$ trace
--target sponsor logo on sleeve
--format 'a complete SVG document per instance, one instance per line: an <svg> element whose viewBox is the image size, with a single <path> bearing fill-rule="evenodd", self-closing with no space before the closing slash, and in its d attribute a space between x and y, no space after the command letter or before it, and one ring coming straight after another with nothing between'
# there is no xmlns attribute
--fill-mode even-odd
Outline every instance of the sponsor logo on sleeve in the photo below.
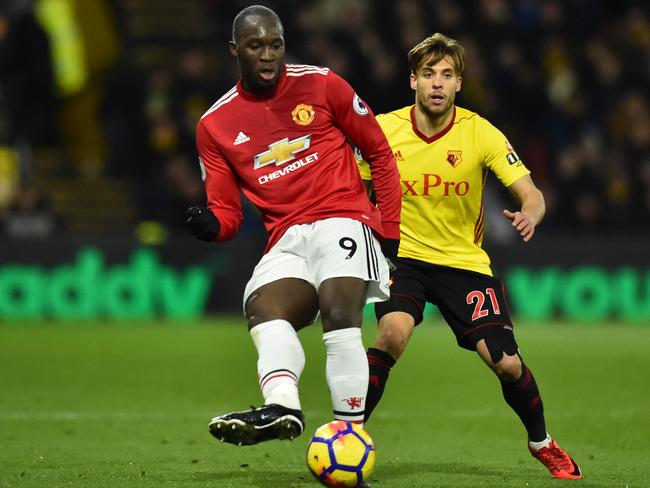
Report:
<svg viewBox="0 0 650 488"><path fill-rule="evenodd" d="M359 96L355 93L353 99L353 108L355 112L356 113L361 116L366 116L369 112L368 108L365 103L361 100Z"/></svg>
<svg viewBox="0 0 650 488"><path fill-rule="evenodd" d="M509 164L512 165L520 161L519 157L512 146L507 139L505 142L508 153L506 156L506 158Z"/></svg>
<svg viewBox="0 0 650 488"><path fill-rule="evenodd" d="M520 161L520 159L516 152L509 152L506 156L506 158L509 164L512 165Z"/></svg>

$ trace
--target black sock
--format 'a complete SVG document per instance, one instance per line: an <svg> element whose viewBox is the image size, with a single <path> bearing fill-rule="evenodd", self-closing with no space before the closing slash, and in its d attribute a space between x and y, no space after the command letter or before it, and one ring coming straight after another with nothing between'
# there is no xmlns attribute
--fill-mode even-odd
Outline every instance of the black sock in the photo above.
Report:
<svg viewBox="0 0 650 488"><path fill-rule="evenodd" d="M375 348L368 348L367 355L369 366L369 382L366 400L365 411L365 417L364 421L367 422L371 414L380 400L383 394L385 386L389 376L390 370L396 361L390 354Z"/></svg>
<svg viewBox="0 0 650 488"><path fill-rule="evenodd" d="M507 382L501 381L502 390L504 398L508 404L515 412L521 420L528 433L528 437L530 441L538 442L545 439L547 435L543 410L543 405L537 385L531 371L522 362L522 374L520 378L514 382Z"/></svg>

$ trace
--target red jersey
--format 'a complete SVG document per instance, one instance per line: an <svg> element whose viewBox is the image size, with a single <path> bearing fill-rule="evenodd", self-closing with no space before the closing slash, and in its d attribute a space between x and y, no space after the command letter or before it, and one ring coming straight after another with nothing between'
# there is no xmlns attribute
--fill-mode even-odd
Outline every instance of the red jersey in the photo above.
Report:
<svg viewBox="0 0 650 488"><path fill-rule="evenodd" d="M347 82L327 68L302 65L285 65L273 95L262 98L245 91L240 82L217 101L203 116L197 125L196 138L207 196L207 205L220 221L221 229L216 241L231 239L238 232L242 218L240 189L260 211L269 237L267 251L275 244L290 226L335 217L351 218L366 224L382 237L398 239L401 204L400 180L393 154L381 129L372 113ZM357 146L369 162L378 208L370 202L358 170L351 144Z"/></svg>

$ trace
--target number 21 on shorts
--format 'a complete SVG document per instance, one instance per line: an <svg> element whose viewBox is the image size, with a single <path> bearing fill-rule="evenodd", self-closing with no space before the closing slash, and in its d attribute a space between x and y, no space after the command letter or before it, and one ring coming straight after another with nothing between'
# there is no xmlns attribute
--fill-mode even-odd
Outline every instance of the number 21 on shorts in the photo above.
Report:
<svg viewBox="0 0 650 488"><path fill-rule="evenodd" d="M486 303L485 297L486 293L488 295L492 310L495 315L500 315L500 309L495 292L493 288L487 288L484 292L477 290L472 291L467 294L466 303L469 305L474 303L474 310L472 316L472 321L474 321L487 316L490 312L489 308Z"/></svg>

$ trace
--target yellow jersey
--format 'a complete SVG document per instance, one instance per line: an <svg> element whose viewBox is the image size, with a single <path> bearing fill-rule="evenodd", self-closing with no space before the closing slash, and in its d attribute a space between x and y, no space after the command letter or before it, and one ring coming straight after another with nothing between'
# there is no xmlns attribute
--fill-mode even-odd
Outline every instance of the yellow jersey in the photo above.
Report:
<svg viewBox="0 0 650 488"><path fill-rule="evenodd" d="M401 179L402 191L401 237L399 256L441 265L473 271L491 276L490 258L482 248L484 229L483 191L489 169L507 187L530 172L521 161L502 132L476 113L455 106L452 120L446 128L429 138L417 129L414 117L415 106L411 105L376 117L396 157ZM370 180L370 169L363 160L358 160L363 180Z"/></svg>

